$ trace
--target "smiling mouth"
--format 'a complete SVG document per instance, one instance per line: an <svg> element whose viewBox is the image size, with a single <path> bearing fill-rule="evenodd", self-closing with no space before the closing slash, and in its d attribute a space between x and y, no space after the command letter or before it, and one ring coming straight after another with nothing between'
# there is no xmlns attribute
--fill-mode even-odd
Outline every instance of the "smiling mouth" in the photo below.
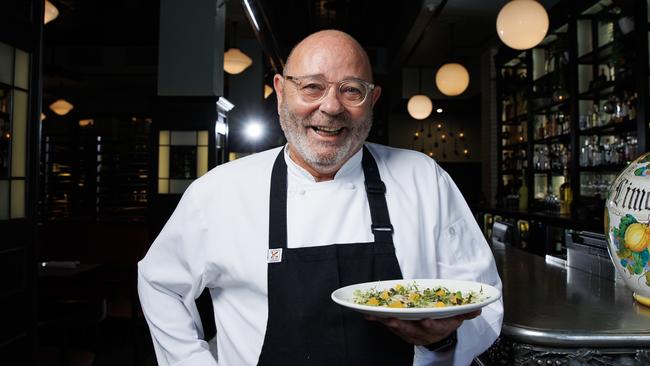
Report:
<svg viewBox="0 0 650 366"><path fill-rule="evenodd" d="M336 136L340 134L343 131L344 127L334 128L330 127L318 126L311 126L310 128L315 132L320 135L329 136Z"/></svg>

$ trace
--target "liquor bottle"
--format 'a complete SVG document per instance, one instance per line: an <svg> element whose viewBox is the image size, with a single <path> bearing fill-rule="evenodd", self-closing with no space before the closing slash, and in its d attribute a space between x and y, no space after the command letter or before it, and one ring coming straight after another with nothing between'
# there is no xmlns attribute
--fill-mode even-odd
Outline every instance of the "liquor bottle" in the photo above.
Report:
<svg viewBox="0 0 650 366"><path fill-rule="evenodd" d="M636 112L636 101L639 95L635 92L627 101L628 107L628 119L631 121L635 121L637 113Z"/></svg>
<svg viewBox="0 0 650 366"><path fill-rule="evenodd" d="M611 81L615 81L616 77L616 70L615 66L611 65L608 62L607 67L608 65L609 75L609 80Z"/></svg>
<svg viewBox="0 0 650 366"><path fill-rule="evenodd" d="M521 185L518 191L519 199L519 210L522 211L527 211L528 209L528 189L525 178L526 174L525 169L522 173L522 180Z"/></svg>
<svg viewBox="0 0 650 366"><path fill-rule="evenodd" d="M569 179L568 169L564 168L564 176L565 180L563 184L559 187L560 195L560 215L570 215L571 211L571 204L573 199L573 195L570 183L570 177Z"/></svg>

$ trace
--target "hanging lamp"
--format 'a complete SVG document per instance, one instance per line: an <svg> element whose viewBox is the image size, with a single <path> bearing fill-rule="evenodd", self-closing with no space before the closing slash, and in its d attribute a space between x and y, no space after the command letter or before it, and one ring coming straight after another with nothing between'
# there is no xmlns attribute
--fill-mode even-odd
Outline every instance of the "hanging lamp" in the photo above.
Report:
<svg viewBox="0 0 650 366"><path fill-rule="evenodd" d="M466 68L461 63L450 62L452 63L447 63L440 67L436 73L435 78L435 82L437 87L441 93L447 96L456 96L462 94L467 88L469 84L469 74ZM453 39L454 23L449 23L450 33L450 57L453 57Z"/></svg>
<svg viewBox="0 0 650 366"><path fill-rule="evenodd" d="M252 59L238 48L236 47L232 47L224 53L224 71L230 74L239 74L252 65ZM232 45L235 46L236 34L236 24L237 23L233 22L232 27L232 38L233 40Z"/></svg>
<svg viewBox="0 0 650 366"><path fill-rule="evenodd" d="M432 103L429 97L421 93L421 71L418 67L418 93L410 98L407 105L407 110L410 116L415 119L420 120L426 119L431 113L433 109Z"/></svg>
<svg viewBox="0 0 650 366"><path fill-rule="evenodd" d="M534 0L512 0L505 5L500 11L497 17L496 24L497 33L500 39L508 46L514 49L520 50L524 50L532 48L541 42L545 37L549 27L549 20L548 15L544 7L538 2Z"/></svg>
<svg viewBox="0 0 650 366"><path fill-rule="evenodd" d="M265 84L264 87L264 99L267 99L273 92L273 88L267 84Z"/></svg>
<svg viewBox="0 0 650 366"><path fill-rule="evenodd" d="M68 114L74 107L73 105L64 99L59 99L49 105L49 107L52 111L58 115L62 116Z"/></svg>
<svg viewBox="0 0 650 366"><path fill-rule="evenodd" d="M469 84L469 74L466 68L462 65L458 63L447 63L441 67L437 72L435 78L436 85L441 93L448 96L456 96L462 94L467 88Z"/></svg>
<svg viewBox="0 0 650 366"><path fill-rule="evenodd" d="M50 22L58 17L59 13L58 9L48 0L45 0L44 9L44 24L46 24Z"/></svg>

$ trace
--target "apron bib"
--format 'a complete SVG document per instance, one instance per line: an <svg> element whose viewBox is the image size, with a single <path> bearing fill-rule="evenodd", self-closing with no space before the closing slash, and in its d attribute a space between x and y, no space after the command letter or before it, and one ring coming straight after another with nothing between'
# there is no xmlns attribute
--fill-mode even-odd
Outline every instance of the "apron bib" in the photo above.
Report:
<svg viewBox="0 0 650 366"><path fill-rule="evenodd" d="M270 258L268 265L268 319L264 342L258 365L336 365L390 365L394 366L411 365L413 361L414 346L405 342L380 323L365 320L362 315L335 304L330 297L331 292L343 286L364 282L402 278L392 239L392 229L385 198L385 187L380 178L376 162L364 145L362 162L375 242L335 244L323 246L287 249L287 169L283 148L276 159L271 176L269 229L269 253L275 252L281 260L274 262Z"/></svg>

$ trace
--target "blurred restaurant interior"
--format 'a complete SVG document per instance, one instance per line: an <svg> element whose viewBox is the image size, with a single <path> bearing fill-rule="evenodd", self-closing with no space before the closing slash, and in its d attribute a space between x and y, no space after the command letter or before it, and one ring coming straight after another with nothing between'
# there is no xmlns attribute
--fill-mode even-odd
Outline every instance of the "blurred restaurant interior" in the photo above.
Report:
<svg viewBox="0 0 650 366"><path fill-rule="evenodd" d="M286 143L278 119L272 76L281 72L291 47L311 32L323 29L340 29L354 36L369 54L375 83L383 87L369 138L370 142L419 151L436 160L457 183L495 254L504 283L506 315L502 337L477 363L514 364L527 357L539 364L644 364L650 364L650 308L633 301L631 292L619 279L608 252L606 196L618 174L648 149L650 110L650 0L415 0L387 3L368 0L116 0L108 2L75 0L4 0L0 5L0 303L0 357L14 365L155 365L155 359L148 330L139 306L136 287L136 267L191 182L215 166ZM529 46L524 38L500 39L497 19L507 4L535 2L548 13L548 28ZM636 260L629 271L650 277L648 248L628 255ZM535 300L551 304L556 295L561 300L536 312ZM589 320L577 309L593 305ZM529 298L526 288L530 282L539 286Z"/></svg>

